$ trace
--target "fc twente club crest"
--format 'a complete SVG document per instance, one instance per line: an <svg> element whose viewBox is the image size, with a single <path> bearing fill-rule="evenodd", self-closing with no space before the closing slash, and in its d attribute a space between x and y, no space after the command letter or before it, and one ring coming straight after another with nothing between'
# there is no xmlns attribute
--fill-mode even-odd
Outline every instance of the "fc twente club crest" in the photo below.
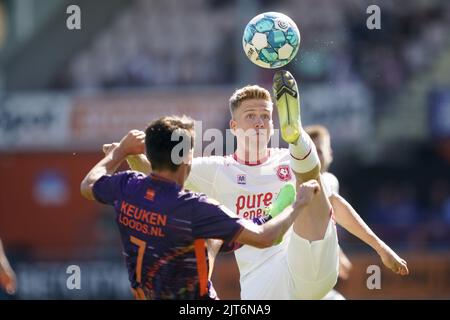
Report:
<svg viewBox="0 0 450 320"><path fill-rule="evenodd" d="M292 176L291 171L288 165L281 165L277 167L277 174L278 178L282 181L288 181L292 179Z"/></svg>

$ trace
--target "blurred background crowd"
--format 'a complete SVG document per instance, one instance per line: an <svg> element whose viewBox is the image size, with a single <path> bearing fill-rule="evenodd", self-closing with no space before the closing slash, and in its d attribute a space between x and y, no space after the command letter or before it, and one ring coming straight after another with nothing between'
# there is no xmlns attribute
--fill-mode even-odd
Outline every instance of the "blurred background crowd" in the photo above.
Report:
<svg viewBox="0 0 450 320"><path fill-rule="evenodd" d="M409 260L411 275L408 280L388 278L383 284L387 290L369 291L362 280L368 263L380 263L369 248L341 229L340 243L354 263L354 278L341 285L344 294L351 298L450 298L450 2L443 0L382 1L340 0L249 0L107 0L0 0L0 228L0 238L18 276L18 293L12 298L130 298L120 245L111 209L83 200L79 194L79 183L86 172L101 156L101 143L117 141L131 128L143 129L150 120L169 113L185 113L202 122L202 129L217 128L224 131L228 124L227 100L236 87L255 82L270 89L273 71L257 67L249 62L242 50L242 32L247 22L258 13L272 11L284 12L297 23L302 36L299 54L287 67L296 77L300 86L304 124L321 123L331 131L334 160L330 170L339 178L341 192L382 239ZM219 266L218 292L225 298L238 298L238 287L225 280L236 276L235 269ZM65 267L76 263L86 270L82 291L67 292ZM75 3L81 8L81 30L68 30L66 8ZM366 25L368 5L377 4L381 11L381 29L370 30ZM232 257L225 257L220 263L225 267L232 263ZM209 142L198 141L198 155Z"/></svg>

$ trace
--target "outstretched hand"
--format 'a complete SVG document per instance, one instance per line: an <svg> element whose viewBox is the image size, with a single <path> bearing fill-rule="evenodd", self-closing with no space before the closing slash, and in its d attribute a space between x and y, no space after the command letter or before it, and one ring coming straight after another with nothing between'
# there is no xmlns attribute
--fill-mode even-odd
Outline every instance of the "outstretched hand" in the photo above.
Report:
<svg viewBox="0 0 450 320"><path fill-rule="evenodd" d="M398 256L390 247L385 244L384 243L380 250L378 250L378 253L384 265L395 273L404 276L409 274L409 272L406 261Z"/></svg>

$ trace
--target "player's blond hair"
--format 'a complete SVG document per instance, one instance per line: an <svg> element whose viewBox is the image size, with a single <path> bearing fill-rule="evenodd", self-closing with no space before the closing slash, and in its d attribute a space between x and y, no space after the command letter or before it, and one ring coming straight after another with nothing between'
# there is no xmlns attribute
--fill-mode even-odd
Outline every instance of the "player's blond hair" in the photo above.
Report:
<svg viewBox="0 0 450 320"><path fill-rule="evenodd" d="M313 125L307 126L304 128L305 132L313 139L321 138L330 139L330 135L329 131L325 126L316 124L318 125Z"/></svg>
<svg viewBox="0 0 450 320"><path fill-rule="evenodd" d="M267 101L272 102L271 96L268 90L257 85L248 85L244 87L236 90L232 95L229 100L229 106L232 117L234 112L239 106L243 101L253 99L262 99Z"/></svg>

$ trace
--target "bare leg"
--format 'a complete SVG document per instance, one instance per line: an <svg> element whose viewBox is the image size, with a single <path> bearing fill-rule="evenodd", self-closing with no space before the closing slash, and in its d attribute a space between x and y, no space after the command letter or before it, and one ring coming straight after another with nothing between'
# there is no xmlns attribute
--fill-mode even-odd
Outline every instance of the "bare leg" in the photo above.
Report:
<svg viewBox="0 0 450 320"><path fill-rule="evenodd" d="M291 293L293 299L320 299L328 293L334 286L337 280L338 270L338 244L335 226L330 223L331 206L320 175L320 162L315 145L309 136L301 127L299 92L295 80L288 71L280 71L275 74L273 87L275 96L283 139L289 143L289 149L291 156L291 167L296 177L297 186L302 183L311 179L315 179L319 182L321 189L320 193L313 199L298 217L293 225L293 232L289 240L287 251L287 263L290 271L293 289Z"/></svg>
<svg viewBox="0 0 450 320"><path fill-rule="evenodd" d="M274 75L273 84L273 92L275 97L280 123L281 133L284 140L289 143L289 148L291 156L291 167L296 177L297 186L302 183L311 179L317 180L321 186L321 193L317 196L314 199L297 219L294 224L294 230L298 235L307 240L311 241L323 239L330 217L331 205L325 193L320 177L320 161L314 143L306 132L302 129L301 118L300 98L296 81L292 75L287 71L281 70Z"/></svg>
<svg viewBox="0 0 450 320"><path fill-rule="evenodd" d="M325 232L330 221L331 205L326 195L319 175L313 176L314 172L312 171L305 174L300 174L295 172L297 186L303 182L309 180L309 178L314 178L321 184L321 191L311 202L299 216L294 223L293 228L294 232L303 238L310 241L320 240L324 238Z"/></svg>

